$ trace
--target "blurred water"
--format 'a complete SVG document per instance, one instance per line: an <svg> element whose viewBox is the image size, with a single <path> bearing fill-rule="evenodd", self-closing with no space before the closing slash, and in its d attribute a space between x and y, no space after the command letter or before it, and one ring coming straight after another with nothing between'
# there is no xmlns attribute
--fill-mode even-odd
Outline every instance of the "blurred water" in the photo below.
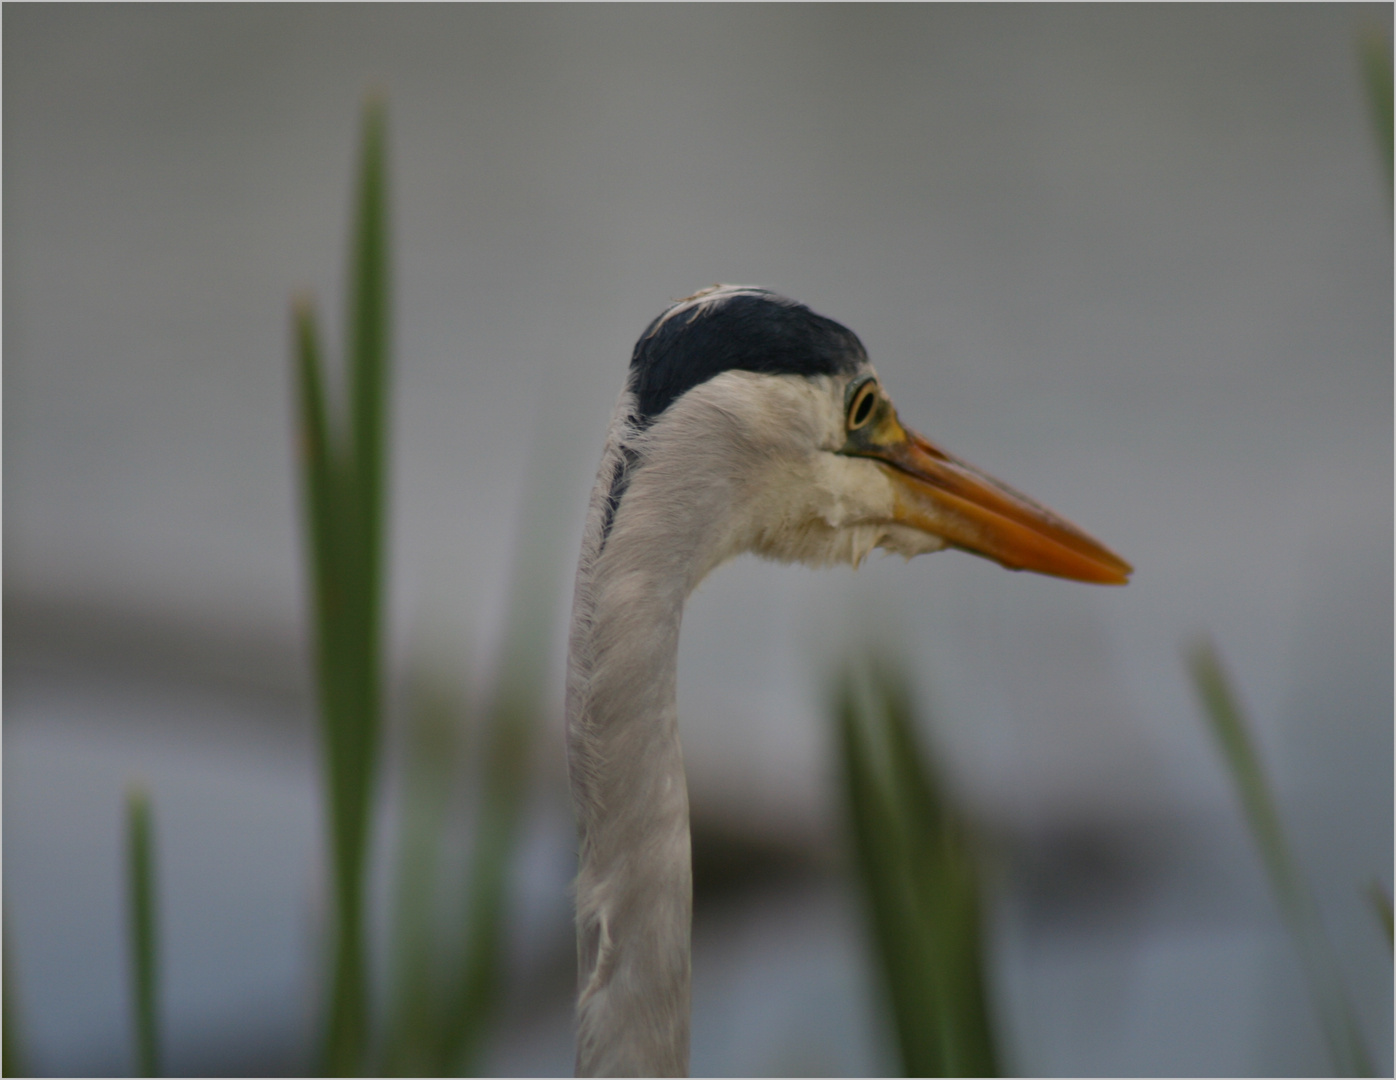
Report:
<svg viewBox="0 0 1396 1080"><path fill-rule="evenodd" d="M553 457L574 537L633 338L667 301L716 280L758 282L787 292L858 331L908 423L1090 528L1139 568L1129 588L1109 592L1011 574L958 553L821 574L742 561L704 583L686 615L679 696L695 798L791 835L828 838L837 819L819 687L829 658L871 632L893 636L924 683L952 769L980 815L1016 837L1219 833L1145 890L1208 918L1177 931L1147 903L1129 940L1005 946L1006 995L1023 1067L1039 1072L1316 1071L1325 1060L1243 837L1182 673L1178 646L1191 633L1212 632L1251 709L1383 1069L1391 1066L1391 967L1359 892L1370 877L1392 884L1392 220L1358 80L1354 33L1392 24L1388 6L483 6L9 7L4 42L5 589L34 610L152 613L195 636L297 641L302 596L288 418L287 298L307 285L337 313L357 104L368 85L384 85L390 103L399 359L394 392L392 595L396 655L422 642L487 668L496 650L529 447ZM304 699L254 705L147 674L106 683L80 662L43 677L9 666L26 624L6 619L5 852L7 923L33 1040L59 1072L119 1058L124 1036L116 884L120 792L129 772L158 777L156 814L169 837L172 1020L190 1048L205 1031L261 1026L294 1050L305 1000L319 824ZM813 1068L816 1057L756 1048L749 1059L702 1057L711 1069ZM287 728L293 750L239 750L244 729ZM841 969L853 946L834 944L781 970ZM240 867L229 882L199 861L211 847ZM856 978L832 976L827 1001L854 1001ZM82 617L43 646L62 659ZM873 1037L849 1033L845 1067ZM850 932L818 897L807 908Z"/></svg>
<svg viewBox="0 0 1396 1080"><path fill-rule="evenodd" d="M67 671L56 677L7 675L4 770L5 900L22 1032L41 1075L119 1075L134 1067L124 897L124 794L129 783L141 782L153 792L162 1029L167 1070L174 1076L218 1062L230 1074L279 1066L299 1050L316 1012L313 994L323 859L313 750L295 713L281 716L280 734L268 738L266 709L212 695Z"/></svg>

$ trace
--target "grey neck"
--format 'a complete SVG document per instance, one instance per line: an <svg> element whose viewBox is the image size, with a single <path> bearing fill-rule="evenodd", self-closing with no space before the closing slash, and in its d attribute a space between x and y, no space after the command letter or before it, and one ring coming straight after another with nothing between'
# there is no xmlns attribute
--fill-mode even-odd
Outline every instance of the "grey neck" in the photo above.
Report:
<svg viewBox="0 0 1396 1080"><path fill-rule="evenodd" d="M576 883L579 972L577 1075L686 1076L689 1052L691 880L688 798L677 722L676 673L681 613L712 531L714 498L693 498L691 475L679 501L664 495L675 490L663 462L650 458L627 479L619 506L606 504L619 469L637 460L622 449L624 425L612 425L616 435L605 453L591 507L574 602L567 689L568 758L580 835L579 871Z"/></svg>

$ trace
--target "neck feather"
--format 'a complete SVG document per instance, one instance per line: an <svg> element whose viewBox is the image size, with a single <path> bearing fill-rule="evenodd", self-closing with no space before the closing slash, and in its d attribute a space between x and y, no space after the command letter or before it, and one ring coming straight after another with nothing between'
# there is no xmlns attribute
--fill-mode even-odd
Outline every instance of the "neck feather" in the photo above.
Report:
<svg viewBox="0 0 1396 1080"><path fill-rule="evenodd" d="M574 600L567 687L568 759L580 834L579 871L576 883L580 979L577 1068L579 1075L682 1075L687 1069L689 1034L689 952L692 890L687 790L677 723L676 674L680 622L686 597L711 568L741 551L820 563L843 557L835 524L800 502L829 488L808 449L832 438L819 424L841 432L841 413L820 411L837 397L820 381L727 372L687 392L642 431L633 424L634 396L625 392L617 406L589 512ZM826 470L842 467L830 457Z"/></svg>
<svg viewBox="0 0 1396 1080"><path fill-rule="evenodd" d="M567 689L568 758L580 833L579 873L576 884L579 956L577 1075L686 1075L689 1043L691 868L687 790L677 723L676 670L682 606L703 568L722 491L695 494L692 475L685 487L674 489L660 460L633 452L637 434L624 423L629 394L621 402L592 500L574 602ZM680 508L664 498L665 489L685 491Z"/></svg>

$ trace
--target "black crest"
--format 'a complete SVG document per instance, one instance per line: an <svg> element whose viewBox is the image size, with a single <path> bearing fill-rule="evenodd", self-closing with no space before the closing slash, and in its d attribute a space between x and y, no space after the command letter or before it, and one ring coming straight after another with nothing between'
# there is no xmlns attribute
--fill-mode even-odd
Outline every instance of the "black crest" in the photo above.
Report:
<svg viewBox="0 0 1396 1080"><path fill-rule="evenodd" d="M845 327L788 298L757 288L716 286L677 303L652 322L636 344L631 363L631 388L637 397L637 423L644 428L683 393L725 371L739 370L765 374L829 375L850 373L867 358L858 337Z"/></svg>

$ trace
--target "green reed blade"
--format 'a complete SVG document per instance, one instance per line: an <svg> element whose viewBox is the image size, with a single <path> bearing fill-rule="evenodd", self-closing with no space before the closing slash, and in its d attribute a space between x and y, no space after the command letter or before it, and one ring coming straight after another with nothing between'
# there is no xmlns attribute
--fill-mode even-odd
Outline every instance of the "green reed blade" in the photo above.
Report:
<svg viewBox="0 0 1396 1080"><path fill-rule="evenodd" d="M438 1058L441 1018L441 978L444 958L451 950L435 925L441 851L454 776L459 760L458 722L464 710L442 684L419 672L411 680L407 718L402 793L403 805L394 898L393 978L382 1061L384 1075L434 1075L439 1069Z"/></svg>
<svg viewBox="0 0 1396 1080"><path fill-rule="evenodd" d="M932 936L941 1023L939 1031L945 1075L995 1075L998 1070L989 1014L978 870L969 829L926 762L928 758L917 737L911 693L905 675L886 666L879 671L888 710L892 765L900 774L899 787L920 828L912 835L920 851L912 865L919 870L918 890L927 932Z"/></svg>
<svg viewBox="0 0 1396 1080"><path fill-rule="evenodd" d="M349 615L355 584L346 549L346 506L352 494L347 489L343 454L328 415L316 321L309 301L300 299L293 310L298 397L300 468L313 602L314 649L321 724L334 903L328 1019L322 1054L322 1070L330 1075L357 1072L361 1045L360 1033L367 1019L367 1002L362 971L360 916L362 826L354 742L357 681Z"/></svg>
<svg viewBox="0 0 1396 1080"><path fill-rule="evenodd" d="M369 1019L364 931L364 893L381 716L381 615L386 428L386 384L389 365L386 176L383 105L375 101L365 107L357 200L352 230L348 350L349 416L339 423L328 408L314 317L307 302L298 302L294 317L303 493L314 610L315 648L335 898L331 986L321 1068L333 1075L358 1072L365 1066Z"/></svg>
<svg viewBox="0 0 1396 1080"><path fill-rule="evenodd" d="M1286 907L1291 910L1300 904L1300 886L1285 839L1275 803L1248 728L1211 645L1203 643L1195 647L1190 657L1192 677L1214 735L1221 747L1259 851Z"/></svg>
<svg viewBox="0 0 1396 1080"><path fill-rule="evenodd" d="M378 703L380 695L379 637L382 575L383 495L387 450L385 440L389 323L385 145L385 120L382 102L373 99L365 106L349 290L347 347L349 371L349 459L346 464L351 493L345 525L351 572L358 585L350 602L350 621L358 687L354 700L363 706L354 715L354 757L357 783L365 789L372 783L373 761L378 739Z"/></svg>
<svg viewBox="0 0 1396 1080"><path fill-rule="evenodd" d="M1381 926L1390 951L1393 947L1393 912L1391 898L1380 882L1374 880L1369 883L1368 892L1369 900Z"/></svg>
<svg viewBox="0 0 1396 1080"><path fill-rule="evenodd" d="M849 819L859 875L867 901L873 937L896 1029L906 1076L997 1076L998 1058L990 1015L977 866L968 828L938 782L916 734L914 707L907 679L893 667L867 662L846 669L835 695Z"/></svg>
<svg viewBox="0 0 1396 1080"><path fill-rule="evenodd" d="M1359 37L1359 52L1367 98L1379 154L1390 188L1393 181L1393 81L1391 47L1384 32L1372 28Z"/></svg>
<svg viewBox="0 0 1396 1080"><path fill-rule="evenodd" d="M344 622L342 531L340 527L342 487L337 446L327 416L322 363L314 312L309 299L298 300L293 311L299 416L300 465L314 607L315 657L325 741L333 754L337 751L338 720L345 711L346 680L340 669L347 659L341 638ZM331 781L343 770L329 769ZM334 844L338 852L342 838Z"/></svg>
<svg viewBox="0 0 1396 1080"><path fill-rule="evenodd" d="M465 951L458 981L448 994L440 1062L441 1069L454 1073L478 1068L486 1034L503 990L503 968L509 873L517 847L530 784L533 749L547 706L545 700L551 633L558 596L554 571L562 561L564 486L571 477L557 467L545 436L534 441L535 453L529 465L523 512L518 525L503 646L491 697L485 712L479 766L482 788L478 823L466 881Z"/></svg>
<svg viewBox="0 0 1396 1080"><path fill-rule="evenodd" d="M1189 669L1206 718L1220 746L1252 836L1264 864L1281 913L1298 950L1318 1016L1339 1075L1371 1076L1372 1068L1356 1018L1344 988L1337 959L1323 929L1315 902L1293 857L1278 813L1277 804L1243 713L1222 668L1218 654L1210 642L1200 641L1188 653Z"/></svg>
<svg viewBox="0 0 1396 1080"><path fill-rule="evenodd" d="M507 888L529 779L529 764L539 711L513 693L490 710L481 765L483 789L466 885L465 948L459 972L448 991L441 1034L438 1064L444 1075L470 1074L475 1068L502 989Z"/></svg>
<svg viewBox="0 0 1396 1080"><path fill-rule="evenodd" d="M128 907L138 1075L150 1077L160 1075L157 1031L158 959L152 816L147 792L139 786L132 786L127 793L127 857Z"/></svg>
<svg viewBox="0 0 1396 1080"><path fill-rule="evenodd" d="M867 700L867 687L849 680L842 689L839 714L846 793L857 864L867 901L874 941L894 1019L905 1076L934 1073L934 1043L927 1044L922 1036L933 1029L927 1019L935 1014L931 984L917 976L926 954L911 899L893 799L872 764L868 714L875 706Z"/></svg>
<svg viewBox="0 0 1396 1080"><path fill-rule="evenodd" d="M348 607L359 709L354 712L354 759L358 768L357 783L366 791L371 784L378 733L380 686L380 625L384 492L387 447L386 436L387 375L389 358L389 282L386 199L385 122L383 103L372 99L364 109L361 159L354 230L347 343L349 371L349 460L345 463L349 492L344 525L348 550L348 569L355 584Z"/></svg>
<svg viewBox="0 0 1396 1080"><path fill-rule="evenodd" d="M365 106L353 247L347 344L349 357L351 432L354 481L362 517L358 524L365 566L376 571L381 554L381 521L386 451L387 374L390 350L390 273L387 229L386 120L383 102L374 98Z"/></svg>
<svg viewBox="0 0 1396 1080"><path fill-rule="evenodd" d="M20 1027L20 1010L14 983L14 963L6 917L0 936L0 984L0 1073L7 1077L27 1076L32 1075L28 1065L28 1056Z"/></svg>

